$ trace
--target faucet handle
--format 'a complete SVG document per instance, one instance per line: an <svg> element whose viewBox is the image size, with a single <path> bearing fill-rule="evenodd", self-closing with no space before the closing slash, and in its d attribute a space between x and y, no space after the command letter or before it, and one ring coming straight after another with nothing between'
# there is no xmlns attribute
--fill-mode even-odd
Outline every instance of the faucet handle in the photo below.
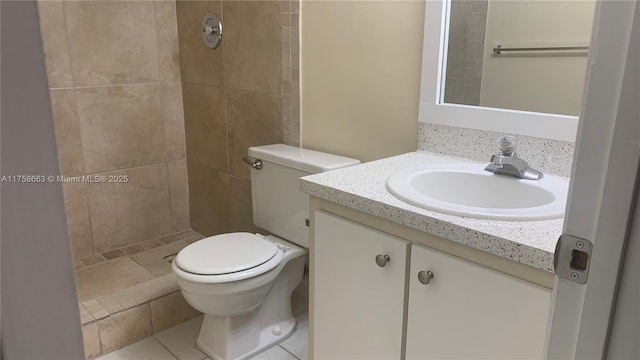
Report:
<svg viewBox="0 0 640 360"><path fill-rule="evenodd" d="M516 142L515 138L511 136L505 135L498 139L497 144L501 154L504 156L516 156Z"/></svg>

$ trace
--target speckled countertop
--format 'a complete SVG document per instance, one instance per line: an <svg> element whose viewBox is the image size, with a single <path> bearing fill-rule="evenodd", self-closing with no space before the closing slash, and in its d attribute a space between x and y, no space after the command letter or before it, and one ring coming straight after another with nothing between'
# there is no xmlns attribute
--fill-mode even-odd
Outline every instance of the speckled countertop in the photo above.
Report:
<svg viewBox="0 0 640 360"><path fill-rule="evenodd" d="M476 219L444 214L416 207L397 199L386 190L385 185L387 178L396 171L425 164L453 163L470 162L469 160L449 157L428 152L418 151L333 171L311 175L301 178L301 190L312 196L320 198L437 236L549 272L553 272L553 257L555 244L562 231L563 219L538 221L504 221Z"/></svg>

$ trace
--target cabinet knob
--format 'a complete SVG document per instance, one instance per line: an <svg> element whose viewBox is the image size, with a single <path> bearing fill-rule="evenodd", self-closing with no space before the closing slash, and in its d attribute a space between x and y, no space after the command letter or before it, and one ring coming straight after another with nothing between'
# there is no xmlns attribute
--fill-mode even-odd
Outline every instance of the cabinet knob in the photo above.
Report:
<svg viewBox="0 0 640 360"><path fill-rule="evenodd" d="M390 261L390 257L388 255L384 255L380 254L376 256L375 259L376 264L380 267L385 267L388 262Z"/></svg>
<svg viewBox="0 0 640 360"><path fill-rule="evenodd" d="M420 271L418 274L418 279L420 283L426 285L430 283L431 279L435 278L434 277L434 273L431 271Z"/></svg>

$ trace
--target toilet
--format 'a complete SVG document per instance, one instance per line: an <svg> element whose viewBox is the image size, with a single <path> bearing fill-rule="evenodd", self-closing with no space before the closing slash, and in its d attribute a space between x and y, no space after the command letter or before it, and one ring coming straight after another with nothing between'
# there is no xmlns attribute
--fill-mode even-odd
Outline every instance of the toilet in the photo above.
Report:
<svg viewBox="0 0 640 360"><path fill-rule="evenodd" d="M241 232L216 235L192 243L179 252L172 263L172 268L183 296L190 305L205 314L196 344L208 357L214 360L247 359L285 340L295 331L297 324L291 310L290 296L303 277L306 256L309 245L308 214L309 204L307 195L299 191L299 177L358 164L358 160L280 144L251 147L248 152L251 176L253 219L255 225L272 233L268 235Z"/></svg>

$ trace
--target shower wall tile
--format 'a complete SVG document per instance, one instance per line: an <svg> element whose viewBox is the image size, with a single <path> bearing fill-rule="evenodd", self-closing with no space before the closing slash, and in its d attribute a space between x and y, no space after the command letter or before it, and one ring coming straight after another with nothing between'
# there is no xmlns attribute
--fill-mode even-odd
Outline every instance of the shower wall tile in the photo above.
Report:
<svg viewBox="0 0 640 360"><path fill-rule="evenodd" d="M167 161L174 161L186 158L186 147L185 132L184 113L182 97L182 89L181 84L178 80L177 82L162 83L161 90L162 112L164 116L165 142L167 157Z"/></svg>
<svg viewBox="0 0 640 360"><path fill-rule="evenodd" d="M113 351L151 335L152 329L149 304L144 304L116 314L98 322L99 333L102 345L102 354Z"/></svg>
<svg viewBox="0 0 640 360"><path fill-rule="evenodd" d="M299 0L283 0L281 8L281 17L289 22L287 24L283 23L282 34L281 51L283 90L283 106L282 111L283 133L283 139L284 143L295 146L300 146L300 121L299 110L295 111L296 107L299 109L300 94L299 71Z"/></svg>
<svg viewBox="0 0 640 360"><path fill-rule="evenodd" d="M120 183L93 183L87 186L88 198L95 252L101 252L141 242L150 239L159 237L172 232L172 221L171 216L167 166L164 163L103 174L107 176L128 176L128 182Z"/></svg>
<svg viewBox="0 0 640 360"><path fill-rule="evenodd" d="M154 0L155 8L157 37L159 72L161 81L165 82L180 81L180 56L178 36L176 5L175 1L167 0Z"/></svg>
<svg viewBox="0 0 640 360"><path fill-rule="evenodd" d="M250 146L284 142L295 145L299 144L299 118L293 118L299 111L299 73L291 68L291 64L298 65L297 59L291 60L292 52L298 57L298 12L298 5L291 6L292 0L280 1L231 1L177 1L177 7L187 148L187 161L190 201L190 218L193 229L207 235L230 231L263 231L253 226L249 169L242 159ZM210 50L202 44L200 24L204 15L211 10L224 18L225 36L219 48Z"/></svg>
<svg viewBox="0 0 640 360"><path fill-rule="evenodd" d="M231 231L243 231L255 233L265 233L265 231L255 226L253 222L251 185L250 181L233 176L230 176L229 188L230 208L230 221Z"/></svg>
<svg viewBox="0 0 640 360"><path fill-rule="evenodd" d="M92 359L101 353L101 348L99 336L97 323L93 322L82 326L82 330L85 355L87 359Z"/></svg>
<svg viewBox="0 0 640 360"><path fill-rule="evenodd" d="M77 108L75 92L73 89L58 90L51 90L50 95L57 147L60 170L61 174L68 175L80 175L85 173L85 167L82 146L80 125L77 112Z"/></svg>
<svg viewBox="0 0 640 360"><path fill-rule="evenodd" d="M249 146L263 145L283 142L283 137L281 107L281 96L277 96L240 92L228 90L227 95L228 138L229 144L230 174L250 181L249 167L242 161L242 157L246 156Z"/></svg>
<svg viewBox="0 0 640 360"><path fill-rule="evenodd" d="M67 219L68 233L70 240L72 252L75 261L79 262L81 258L93 255L93 244L89 216L89 212L86 193L86 185L83 183L62 183L64 199L65 209Z"/></svg>
<svg viewBox="0 0 640 360"><path fill-rule="evenodd" d="M85 166L87 173L93 173L139 166L164 162L166 158L164 124L159 86L155 85L141 86L110 87L98 88L86 88L77 90L78 109L81 128Z"/></svg>
<svg viewBox="0 0 640 360"><path fill-rule="evenodd" d="M38 1L38 10L41 24L42 34L43 47L46 59L46 65L48 76L49 86L53 88L64 87L69 87L73 85L72 74L64 13L64 6L62 1L51 0L49 1Z"/></svg>
<svg viewBox="0 0 640 360"><path fill-rule="evenodd" d="M188 304L180 292L176 292L157 299L150 302L150 309L153 328L153 332L157 333L192 319L200 315L199 313Z"/></svg>
<svg viewBox="0 0 640 360"><path fill-rule="evenodd" d="M281 17L279 1L223 1L225 20L225 43L231 46L225 46L224 58L225 86L230 89L250 91L271 94L281 94L282 89L281 44L281 37L282 31L280 23Z"/></svg>
<svg viewBox="0 0 640 360"><path fill-rule="evenodd" d="M205 15L209 12L213 12L222 17L222 6L220 1L179 1L177 3L178 26L180 51L181 75L183 81L188 83L209 85L223 87L223 55L225 47L221 44L217 49L213 50L204 46L201 34L202 28L202 21ZM222 44L227 43L226 24L224 28L225 34L225 39Z"/></svg>
<svg viewBox="0 0 640 360"><path fill-rule="evenodd" d="M172 231L177 232L187 230L189 229L189 220L188 184L187 171L187 163L186 159L180 160L168 163L168 171L170 195L171 212L172 220Z"/></svg>
<svg viewBox="0 0 640 360"><path fill-rule="evenodd" d="M228 167L225 111L224 90L220 88L185 83L183 88L184 100L185 127L187 143L187 155L189 160L216 170L227 172Z"/></svg>
<svg viewBox="0 0 640 360"><path fill-rule="evenodd" d="M229 205L229 177L228 173L216 171L192 162L188 163L190 218L192 227L201 234L209 236L227 232L230 230L229 225L230 220Z"/></svg>
<svg viewBox="0 0 640 360"><path fill-rule="evenodd" d="M150 1L66 1L65 7L71 59L75 84L82 86L153 82L159 80L158 57L155 17L150 15L154 14L154 3Z"/></svg>

